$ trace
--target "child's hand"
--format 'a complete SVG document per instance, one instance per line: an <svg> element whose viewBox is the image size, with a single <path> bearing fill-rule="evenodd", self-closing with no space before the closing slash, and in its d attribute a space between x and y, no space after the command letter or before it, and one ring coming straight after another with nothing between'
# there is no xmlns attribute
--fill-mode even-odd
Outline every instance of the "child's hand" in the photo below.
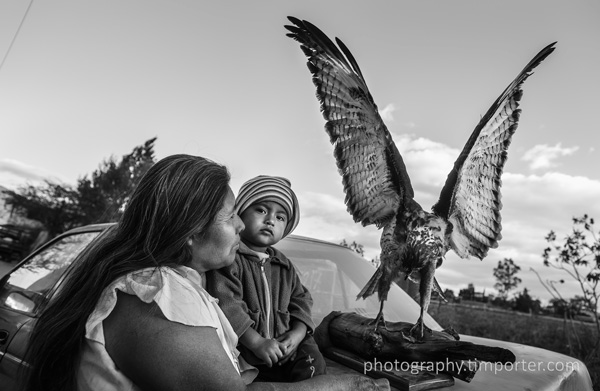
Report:
<svg viewBox="0 0 600 391"><path fill-rule="evenodd" d="M294 359L297 349L299 345L302 341L306 334L306 330L292 329L287 332L279 336L277 339L283 347L285 352L283 358L282 356L277 364L282 365L288 361Z"/></svg>
<svg viewBox="0 0 600 391"><path fill-rule="evenodd" d="M261 360L269 367L271 367L279 361L286 354L283 344L275 340L271 339L262 338L262 340L255 346L251 349L256 356Z"/></svg>

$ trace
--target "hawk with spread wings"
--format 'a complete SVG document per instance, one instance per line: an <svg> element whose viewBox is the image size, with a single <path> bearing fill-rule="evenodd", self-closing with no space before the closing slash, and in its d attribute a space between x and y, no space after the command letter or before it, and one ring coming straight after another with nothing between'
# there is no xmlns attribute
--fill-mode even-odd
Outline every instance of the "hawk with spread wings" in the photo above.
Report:
<svg viewBox="0 0 600 391"><path fill-rule="evenodd" d="M424 211L414 198L414 193L403 159L381 117L356 60L342 41L336 38L337 46L324 33L311 23L288 16L293 25L286 25L288 36L298 41L308 60L308 65L326 123L325 128L334 147L334 156L343 181L346 207L355 220L365 226L373 224L382 229L380 266L356 298L365 298L377 292L381 304L375 327L383 323L383 306L392 281L401 276L419 283L421 314L407 339L422 340L425 328L423 314L427 311L433 288L442 293L434 276L446 253L451 249L462 258L476 257L483 260L490 248L496 248L501 237L501 177L511 139L517 128L520 113L519 102L522 96L522 85L532 72L554 49L555 42L542 49L526 66L495 101L474 129L450 172L431 213Z"/></svg>

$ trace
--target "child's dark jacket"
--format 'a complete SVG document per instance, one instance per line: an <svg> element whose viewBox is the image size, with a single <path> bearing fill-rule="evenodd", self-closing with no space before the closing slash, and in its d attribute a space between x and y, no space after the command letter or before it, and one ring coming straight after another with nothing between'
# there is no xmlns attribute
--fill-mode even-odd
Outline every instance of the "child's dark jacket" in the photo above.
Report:
<svg viewBox="0 0 600 391"><path fill-rule="evenodd" d="M315 326L311 318L312 298L309 292L302 284L292 263L285 255L275 248L267 248L268 257L264 262L264 271L268 282L271 301L270 323L272 327L267 326L267 301L261 269L261 261L245 244L241 243L233 265L206 273L207 284L207 291L219 300L219 304L238 336L243 335L248 328L252 327L265 338L275 338L289 330L291 321L296 319L306 324L309 332L313 331Z"/></svg>

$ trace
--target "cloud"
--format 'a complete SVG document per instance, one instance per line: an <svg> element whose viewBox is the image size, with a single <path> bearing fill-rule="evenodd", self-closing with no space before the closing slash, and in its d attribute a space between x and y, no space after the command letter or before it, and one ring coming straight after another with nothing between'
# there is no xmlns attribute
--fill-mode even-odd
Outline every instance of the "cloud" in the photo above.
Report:
<svg viewBox="0 0 600 391"><path fill-rule="evenodd" d="M408 171L410 175L412 185L414 190L418 191L424 187L435 187L438 193L445 182L445 181L450 170L459 154L459 150L455 149L443 144L420 137L416 137L412 134L404 134L400 135L394 134L393 137L398 148L403 158Z"/></svg>
<svg viewBox="0 0 600 391"><path fill-rule="evenodd" d="M58 182L66 182L60 178L60 177L41 168L32 166L22 162L12 159L0 159L0 184L5 187L15 189L15 188L29 184L40 184L47 180Z"/></svg>
<svg viewBox="0 0 600 391"><path fill-rule="evenodd" d="M447 255L443 265L435 272L442 287L452 289L456 292L473 282L477 291L494 292L493 268L504 258L511 258L522 268L518 276L523 280L517 291L527 287L531 295L546 301L551 298L531 268L538 272L543 280L567 280L559 286L564 297L572 297L577 294L581 294L577 285L561 272L543 266L542 252L548 244L544 237L553 229L561 241L572 229L572 217L586 214L600 220L600 181L581 176L575 176L554 172L541 175L527 175L505 172L502 177L502 238L497 249L491 249L484 261L459 259L451 250ZM302 210L302 215L299 227L295 233L331 241L337 243L344 239L362 244L366 251L365 257L370 260L379 254L379 240L381 232L374 227L364 227L353 221L344 204L342 196L337 197L317 193L299 194ZM416 200L427 210L436 201L447 174L459 151L445 145L411 135L393 135L410 174Z"/></svg>
<svg viewBox="0 0 600 391"><path fill-rule="evenodd" d="M381 118L385 121L392 121L394 120L393 116L393 112L397 110L394 104L390 103L381 110L380 109L380 114Z"/></svg>
<svg viewBox="0 0 600 391"><path fill-rule="evenodd" d="M294 232L294 234L313 237L329 241L335 243L339 243L344 239L348 242L356 241L358 243L363 245L365 252L365 257L370 260L379 254L380 250L379 244L380 232L377 228L372 226L364 227L359 223L355 223L352 217L346 210L343 198L334 197L330 195L310 192L306 193L298 194L299 202L301 206L301 216L299 225Z"/></svg>
<svg viewBox="0 0 600 391"><path fill-rule="evenodd" d="M529 161L529 165L532 170L552 168L559 165L554 161L560 157L571 155L580 148L576 146L571 148L563 148L560 142L554 146L549 146L545 144L537 145L525 152L521 160Z"/></svg>

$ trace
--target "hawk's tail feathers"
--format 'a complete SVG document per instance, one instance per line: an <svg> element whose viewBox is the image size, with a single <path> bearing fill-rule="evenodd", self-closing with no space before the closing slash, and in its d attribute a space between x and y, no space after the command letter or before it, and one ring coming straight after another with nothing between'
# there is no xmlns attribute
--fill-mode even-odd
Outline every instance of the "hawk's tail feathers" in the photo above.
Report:
<svg viewBox="0 0 600 391"><path fill-rule="evenodd" d="M361 298L365 299L370 296L378 290L379 282L383 274L382 268L380 265L377 269L373 275L366 284L361 291L357 294L357 300Z"/></svg>

